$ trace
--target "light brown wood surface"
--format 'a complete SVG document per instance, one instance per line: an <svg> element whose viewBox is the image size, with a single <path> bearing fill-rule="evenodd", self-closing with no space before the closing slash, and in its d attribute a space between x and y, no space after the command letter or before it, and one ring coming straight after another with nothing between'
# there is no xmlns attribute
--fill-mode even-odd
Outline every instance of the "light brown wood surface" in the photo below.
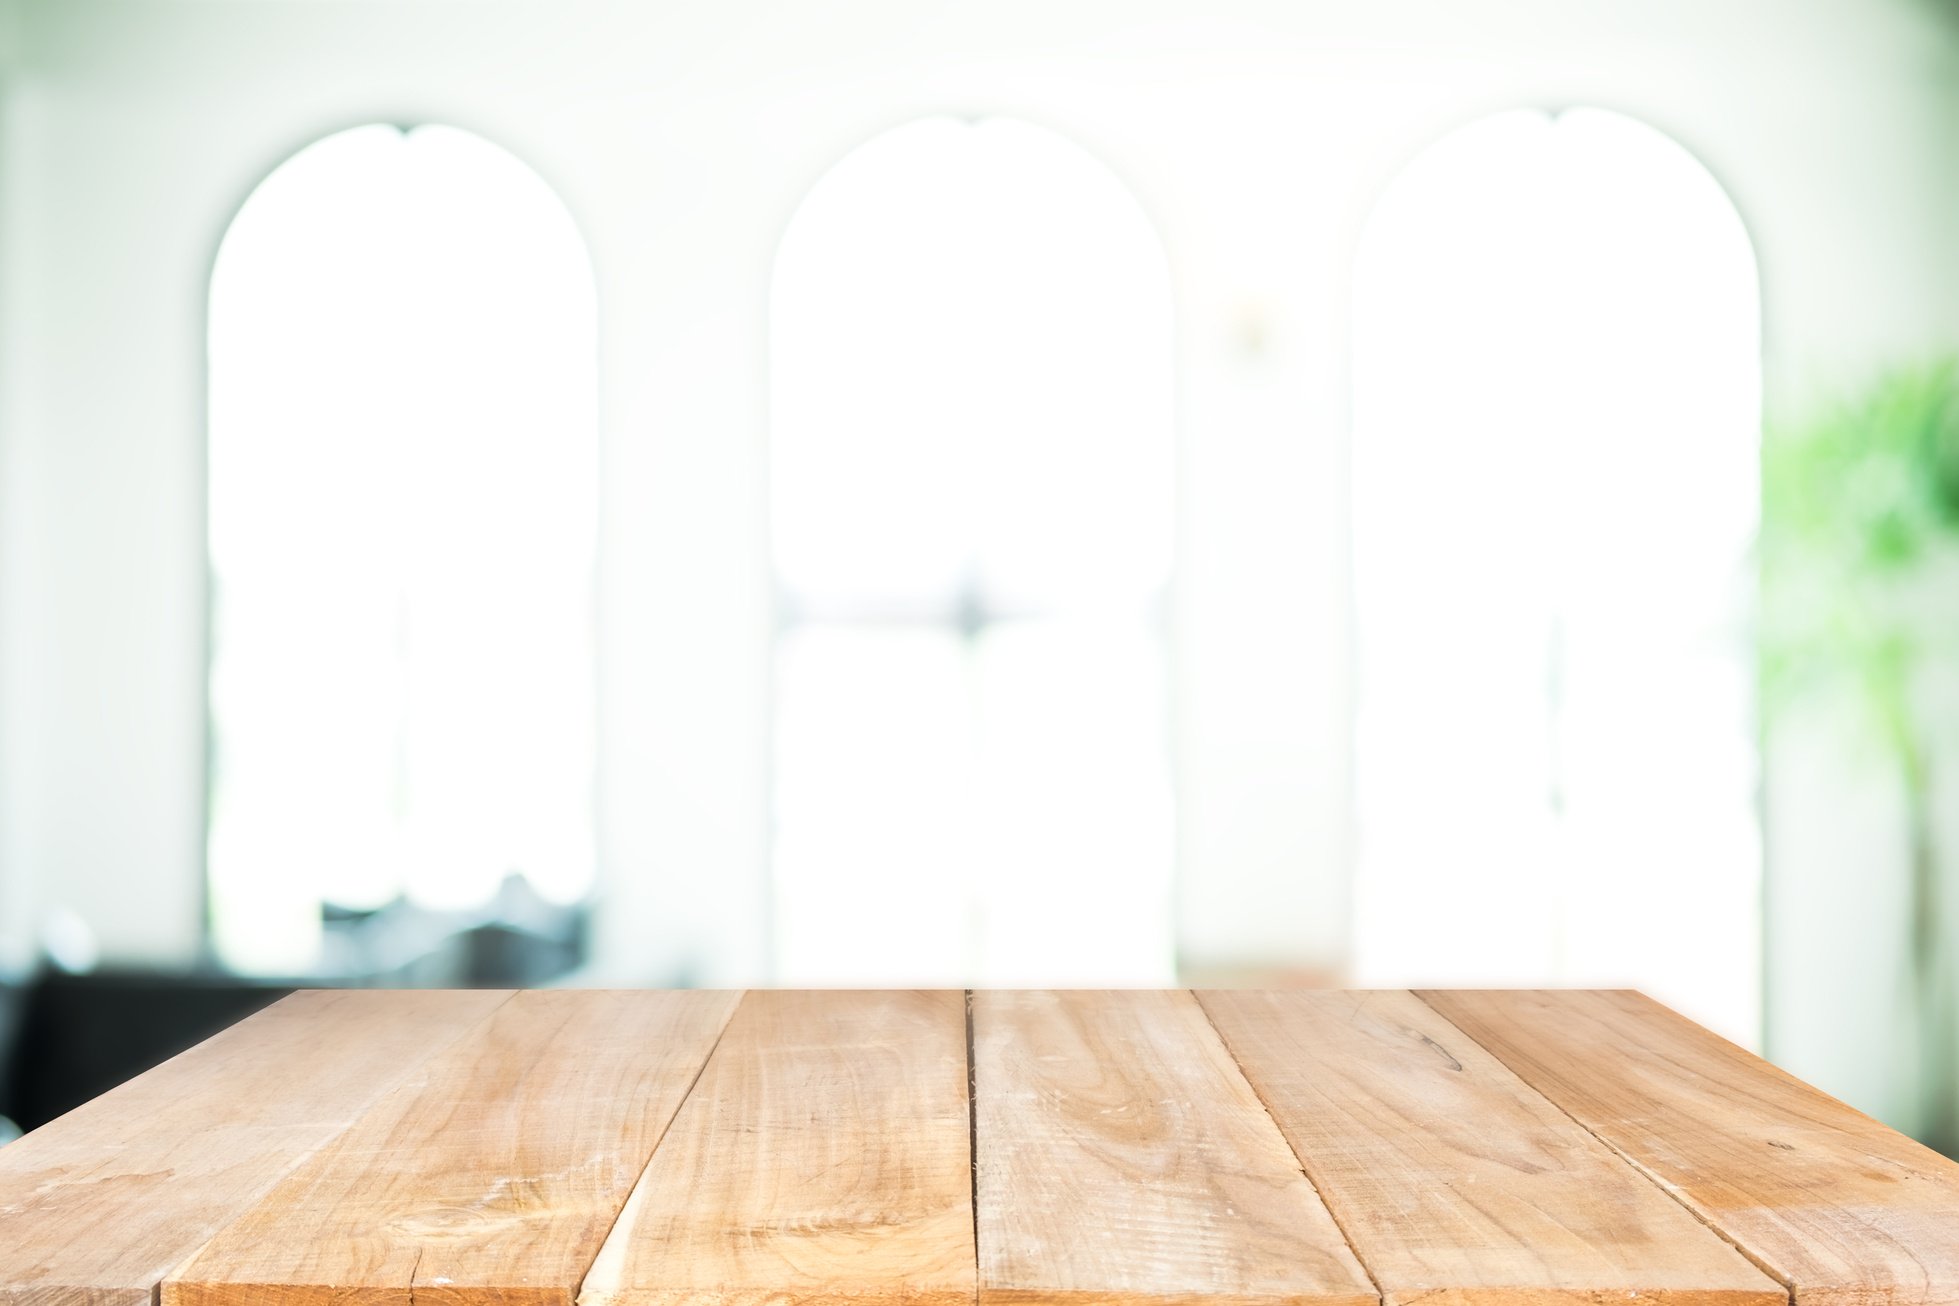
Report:
<svg viewBox="0 0 1959 1306"><path fill-rule="evenodd" d="M569 1306L646 1160L696 1080L739 997L726 993L533 991L516 995L283 1181L162 1285L162 1306L355 1306L367 1303L497 1302L513 1306Z"/></svg>
<svg viewBox="0 0 1959 1306"><path fill-rule="evenodd" d="M510 998L503 992L393 993L346 991L297 993L0 1150L0 1302L8 1306L149 1306L162 1276L245 1211L286 1173L356 1120L369 1105Z"/></svg>
<svg viewBox="0 0 1959 1306"><path fill-rule="evenodd" d="M414 993L301 993L0 1151L0 1306L1105 1306L1959 1306L1959 1167L1635 994L1611 993L1078 992Z"/></svg>
<svg viewBox="0 0 1959 1306"><path fill-rule="evenodd" d="M1704 1306L1774 1306L1787 1300L1780 1287L1435 1011L1408 992L1319 992L1200 994L1207 1011L1391 1306L1422 1300L1480 1306L1544 1306L1641 1300Z"/></svg>
<svg viewBox="0 0 1959 1306"><path fill-rule="evenodd" d="M1573 1117L1619 1151L1794 1290L1797 1306L1948 1306L1959 1302L1959 1166L1638 994L1626 992L1431 992L1423 997Z"/></svg>
<svg viewBox="0 0 1959 1306"><path fill-rule="evenodd" d="M980 1301L984 1304L1061 1303L1073 1306L1135 1302L1316 1303L1328 1306L1371 1306L1377 1295L1282 1137L1188 992L975 992L972 1007L978 1186Z"/></svg>
<svg viewBox="0 0 1959 1306"><path fill-rule="evenodd" d="M658 1148L584 1287L582 1306L633 1303L639 1306L888 1303L916 1306L971 1306L975 1284L964 995L958 991L870 993L755 991L745 997L695 1091Z"/></svg>

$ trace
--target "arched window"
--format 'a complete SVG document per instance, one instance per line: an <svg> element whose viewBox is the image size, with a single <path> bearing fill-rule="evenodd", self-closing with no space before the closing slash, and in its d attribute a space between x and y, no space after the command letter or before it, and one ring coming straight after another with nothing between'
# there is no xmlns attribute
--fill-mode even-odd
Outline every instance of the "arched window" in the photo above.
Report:
<svg viewBox="0 0 1959 1306"><path fill-rule="evenodd" d="M298 153L255 189L225 235L210 285L209 500L211 599L209 882L215 945L240 969L290 971L315 960L322 902L372 908L400 894L433 909L480 905L514 872L559 901L580 897L593 880L593 582L596 498L595 306L590 264L570 216L545 183L510 155L459 129L374 125L333 135Z"/></svg>
<svg viewBox="0 0 1959 1306"><path fill-rule="evenodd" d="M838 162L800 207L780 247L772 289L773 540L782 607L777 662L774 891L777 977L792 982L1163 982L1172 973L1170 902L1173 837L1162 622L1173 549L1170 289L1162 249L1132 196L1101 164L1055 134L1017 121L930 119L887 132Z"/></svg>
<svg viewBox="0 0 1959 1306"><path fill-rule="evenodd" d="M1449 136L1422 154L1387 191L1367 226L1355 273L1353 445L1358 673L1357 766L1359 836L1356 969L1361 982L1637 984L1746 1041L1759 1037L1759 850L1746 556L1758 516L1759 301L1752 247L1732 205L1708 172L1671 139L1618 114L1584 109L1500 114Z"/></svg>

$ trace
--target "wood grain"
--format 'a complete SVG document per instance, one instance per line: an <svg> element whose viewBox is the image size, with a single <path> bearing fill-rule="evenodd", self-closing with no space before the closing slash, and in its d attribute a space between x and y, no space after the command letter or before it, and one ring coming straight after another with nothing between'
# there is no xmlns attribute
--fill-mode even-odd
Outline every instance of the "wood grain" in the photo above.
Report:
<svg viewBox="0 0 1959 1306"><path fill-rule="evenodd" d="M1199 999L1301 1160L1348 1239L1381 1288L1386 1306L1429 1300L1440 1306L1555 1306L1641 1299L1685 1306L1779 1306L1787 1293L1680 1206L1415 996L1406 992L1204 993Z"/></svg>
<svg viewBox="0 0 1959 1306"><path fill-rule="evenodd" d="M1959 1301L1959 1166L1642 996L1631 992L1435 992L1422 995L1564 1110L1636 1164L1793 1289L1797 1306L1952 1306Z"/></svg>
<svg viewBox="0 0 1959 1306"><path fill-rule="evenodd" d="M369 1303L495 1302L513 1306L568 1306L653 1148L697 1076L738 999L732 993L531 991L520 993L300 1168L162 1285L162 1306L354 1306Z"/></svg>
<svg viewBox="0 0 1959 1306"><path fill-rule="evenodd" d="M964 997L959 991L866 993L755 991L745 997L698 1085L656 1152L585 1284L582 1305L827 1306L881 1302L926 1306L971 1306L975 1291Z"/></svg>
<svg viewBox="0 0 1959 1306"><path fill-rule="evenodd" d="M981 992L973 994L980 1302L1002 1305L1205 1301L1225 1306L1279 1303L1373 1306L1378 1297L1274 1124L1189 992Z"/></svg>
<svg viewBox="0 0 1959 1306"><path fill-rule="evenodd" d="M295 994L0 1150L0 1304L7 1306L149 1306L157 1282L312 1153L353 1123L367 1107L510 998L503 992L312 991Z"/></svg>

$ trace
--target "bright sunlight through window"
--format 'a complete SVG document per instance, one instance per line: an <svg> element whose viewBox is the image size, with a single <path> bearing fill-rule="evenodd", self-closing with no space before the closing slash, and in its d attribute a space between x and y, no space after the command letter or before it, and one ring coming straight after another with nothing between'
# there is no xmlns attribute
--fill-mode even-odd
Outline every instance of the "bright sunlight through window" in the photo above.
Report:
<svg viewBox="0 0 1959 1306"><path fill-rule="evenodd" d="M1732 205L1708 172L1674 142L1620 115L1576 110L1498 115L1440 141L1400 175L1371 217L1356 272L1354 359L1355 578L1359 628L1357 978L1360 983L1637 985L1742 1042L1759 1042L1760 885L1747 557L1758 516L1759 295L1750 243Z"/></svg>
<svg viewBox="0 0 1959 1306"><path fill-rule="evenodd" d="M428 907L461 908L485 902L508 874L521 873L547 898L576 900L593 879L593 587L596 481L594 294L590 266L571 218L542 180L508 154L460 130L368 126L323 139L288 161L251 194L226 235L212 278L210 304L211 791L207 850L214 934L221 959L244 971L297 972L317 958L322 901L371 908L402 894Z"/></svg>
<svg viewBox="0 0 1959 1306"><path fill-rule="evenodd" d="M776 977L789 983L1162 983L1172 978L1171 883L1174 834L1163 625L1173 541L1170 290L1162 249L1135 201L1102 165L1054 134L1020 122L929 119L888 132L840 161L801 205L778 253L772 296L773 531L781 598L775 773Z"/></svg>

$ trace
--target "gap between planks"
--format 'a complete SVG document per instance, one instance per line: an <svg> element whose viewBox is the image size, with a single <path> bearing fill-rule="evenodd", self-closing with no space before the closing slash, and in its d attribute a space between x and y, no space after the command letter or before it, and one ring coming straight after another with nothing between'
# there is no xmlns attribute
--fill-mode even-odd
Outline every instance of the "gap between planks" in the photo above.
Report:
<svg viewBox="0 0 1959 1306"><path fill-rule="evenodd" d="M742 1004L747 998L749 990L743 990L730 1009L728 1017L722 1024L667 1121L655 1139L633 1183L626 1190L626 1199L615 1214L604 1236L596 1241L592 1259L571 1292L571 1306L575 1306L582 1299L587 1281L631 1205L633 1196L640 1188L659 1148L687 1103L692 1097ZM407 1306L415 1306L412 1275Z"/></svg>
<svg viewBox="0 0 1959 1306"><path fill-rule="evenodd" d="M980 1215L977 1082L977 1062L975 1049L974 990L966 988L963 992L964 1006L966 1061L968 1094L967 1099L970 1186L974 1261L974 1302L976 1306L981 1292L983 1264L980 1254Z"/></svg>
<svg viewBox="0 0 1959 1306"><path fill-rule="evenodd" d="M971 1197L970 1156L962 1164L958 1150L972 1135L963 988L895 991L750 990L681 1106L579 1291L583 1306L646 1306L874 1302L972 1306L977 1266L972 1249ZM958 1256L958 1237L968 1238L967 1257Z"/></svg>
<svg viewBox="0 0 1959 1306"><path fill-rule="evenodd" d="M744 989L699 1065L666 1124L648 1154L604 1238L600 1239L592 1261L581 1276L572 1296L573 1306L589 1301L587 1293L591 1278L641 1191L665 1141L676 1123L681 1120L740 1011L756 990ZM975 1201L974 1211L975 1289L972 1300L978 1306L977 1209L977 1159L973 1088L975 1069L973 1054L972 990L961 990L965 1030L969 1166L969 1182ZM414 1306L412 1286L407 1306Z"/></svg>
<svg viewBox="0 0 1959 1306"><path fill-rule="evenodd" d="M1379 1306L1375 1287L1191 990L979 991L974 998L976 1109L980 1117L981 1306Z"/></svg>
<svg viewBox="0 0 1959 1306"><path fill-rule="evenodd" d="M1209 1009L1199 998L1196 990L1188 990L1200 1011L1265 1113L1274 1130L1285 1143L1306 1182L1313 1190L1374 1291L1376 1303L1386 1306L1387 1298L1374 1271L1360 1251L1341 1216L1327 1199L1319 1181L1313 1174L1291 1140L1280 1127L1269 1103L1245 1069L1236 1052L1217 1025Z"/></svg>

